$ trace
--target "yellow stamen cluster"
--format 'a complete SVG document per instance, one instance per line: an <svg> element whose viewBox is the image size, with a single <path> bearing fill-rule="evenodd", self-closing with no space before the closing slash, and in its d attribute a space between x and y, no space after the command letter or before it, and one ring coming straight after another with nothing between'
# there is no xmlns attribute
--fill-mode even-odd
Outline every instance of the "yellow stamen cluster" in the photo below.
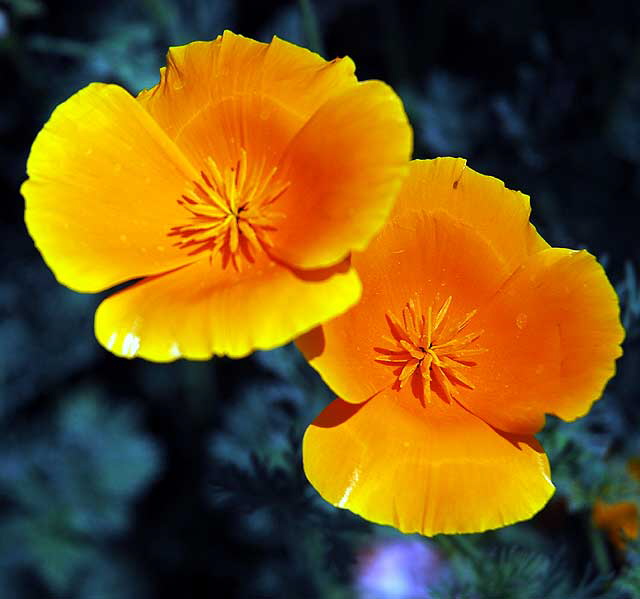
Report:
<svg viewBox="0 0 640 599"><path fill-rule="evenodd" d="M455 386L461 385L469 389L476 388L463 372L475 363L471 359L487 350L470 346L481 336L482 332L463 333L467 326L477 311L470 311L459 323L449 323L449 310L452 300L451 295L447 298L434 316L430 305L425 315L417 297L408 301L402 312L401 320L389 311L386 315L392 337L385 337L385 341L393 345L394 349L377 349L382 355L374 359L380 362L399 368L395 384L399 389L415 376L419 377L422 394L420 399L423 404L431 402L432 388L437 387L446 401L450 402L457 394Z"/></svg>
<svg viewBox="0 0 640 599"><path fill-rule="evenodd" d="M239 160L231 167L221 170L213 159L209 157L206 162L206 168L201 171L199 180L193 182L177 202L191 214L188 223L172 227L168 235L180 239L173 245L190 250L189 255L193 255L206 251L221 253L224 268L230 261L237 270L241 266L237 257L242 256L249 262L254 262L256 251L272 246L269 234L276 230L274 222L283 216L273 210L273 205L289 187L289 183L277 181L277 167L267 170L264 162L250 173L248 168L246 151L242 148Z"/></svg>

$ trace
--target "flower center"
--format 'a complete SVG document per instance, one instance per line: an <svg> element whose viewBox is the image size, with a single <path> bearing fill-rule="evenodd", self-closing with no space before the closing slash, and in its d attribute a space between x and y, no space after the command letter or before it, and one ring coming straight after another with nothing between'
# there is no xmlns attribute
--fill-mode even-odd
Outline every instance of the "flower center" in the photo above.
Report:
<svg viewBox="0 0 640 599"><path fill-rule="evenodd" d="M420 399L423 406L431 401L432 390L438 390L448 403L457 396L456 386L461 386L470 389L476 388L465 374L465 370L475 365L473 358L487 350L473 345L484 331L470 333L465 330L477 311L469 312L460 322L451 322L449 311L452 300L451 295L446 299L434 316L430 305L425 316L417 296L408 302L402 311L401 319L396 317L392 312L387 312L386 316L392 337L384 337L392 349L380 348L375 349L382 354L374 360L395 367L397 378L393 385L400 389L410 380L417 382L422 394Z"/></svg>
<svg viewBox="0 0 640 599"><path fill-rule="evenodd" d="M215 252L221 253L223 269L231 262L236 270L240 270L240 257L254 263L256 251L268 249L272 245L269 234L276 230L274 223L284 215L273 210L273 205L289 187L289 183L277 180L277 167L267 169L264 162L250 172L248 168L246 151L242 148L239 159L233 166L221 170L210 156L206 161L205 167L200 173L200 178L191 182L183 195L177 201L189 214L185 223L171 228L167 236L179 238L173 245L188 250L190 256L209 250L211 260Z"/></svg>

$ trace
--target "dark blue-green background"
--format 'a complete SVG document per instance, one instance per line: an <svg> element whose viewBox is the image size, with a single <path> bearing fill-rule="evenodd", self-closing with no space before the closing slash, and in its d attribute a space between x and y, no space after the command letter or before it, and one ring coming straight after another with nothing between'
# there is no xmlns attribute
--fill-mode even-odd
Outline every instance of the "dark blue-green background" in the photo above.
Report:
<svg viewBox="0 0 640 599"><path fill-rule="evenodd" d="M0 280L0 598L287 597L298 598L399 597L440 597L517 598L640 597L640 552L632 543L622 555L590 523L595 498L638 500L638 483L626 473L627 459L640 455L639 363L640 301L636 270L640 261L636 207L640 199L640 4L629 2L381 2L350 0L309 3L196 0L147 0L95 3L75 1L12 0L0 3L0 162L2 274ZM76 294L58 285L34 248L23 224L23 203L18 191L30 144L54 106L91 81L117 82L134 93L155 83L168 46L216 37L224 28L268 42L274 34L299 44L320 46L326 59L348 54L355 60L360 78L380 78L397 87L415 129L415 157L465 156L473 169L490 174L531 195L534 222L551 245L589 249L601 259L620 294L627 339L617 378L588 417L570 425L551 420L541 438L550 455L557 495L535 520L497 532L427 541L406 538L324 504L306 482L301 466L300 443L304 428L332 396L291 347L245 359L161 365L115 358L97 346L91 324L99 297ZM390 574L370 557L391 547L396 552ZM401 578L412 567L411 584L383 594L390 575ZM437 568L419 552L439 552Z"/></svg>

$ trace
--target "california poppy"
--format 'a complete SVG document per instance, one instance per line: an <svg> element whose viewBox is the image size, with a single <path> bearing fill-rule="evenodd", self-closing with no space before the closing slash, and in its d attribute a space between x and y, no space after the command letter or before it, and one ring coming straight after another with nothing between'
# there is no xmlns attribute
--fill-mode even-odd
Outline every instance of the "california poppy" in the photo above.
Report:
<svg viewBox="0 0 640 599"><path fill-rule="evenodd" d="M592 517L595 525L599 528L606 532L612 544L619 550L624 550L629 539L634 540L638 538L639 532L639 518L638 507L634 502L628 501L622 501L610 503L598 500L594 504Z"/></svg>
<svg viewBox="0 0 640 599"><path fill-rule="evenodd" d="M529 222L529 197L505 188L499 180L473 172L462 159L444 158L413 162L389 221L364 252L354 254L352 261L363 281L363 299L347 312L301 337L299 347L340 399L333 401L308 428L303 443L304 468L310 481L326 500L374 521L421 534L478 532L529 518L545 504L554 491L547 457L533 435L543 426L546 412L570 421L586 413L614 372L623 337L617 297L602 268L590 253L550 247Z"/></svg>
<svg viewBox="0 0 640 599"><path fill-rule="evenodd" d="M362 250L385 222L406 172L411 150L411 131L399 97L381 81L358 82L349 57L328 62L309 51L276 38L268 45L226 32L212 42L197 42L170 49L158 85L134 97L117 85L91 84L58 106L34 142L27 166L29 179L23 184L26 226L59 282L79 292L98 292L126 282L142 279L105 300L96 311L95 329L98 340L117 355L167 361L181 357L205 359L216 353L239 357L255 349L275 347L352 306L361 294L360 282L348 259L351 250Z"/></svg>

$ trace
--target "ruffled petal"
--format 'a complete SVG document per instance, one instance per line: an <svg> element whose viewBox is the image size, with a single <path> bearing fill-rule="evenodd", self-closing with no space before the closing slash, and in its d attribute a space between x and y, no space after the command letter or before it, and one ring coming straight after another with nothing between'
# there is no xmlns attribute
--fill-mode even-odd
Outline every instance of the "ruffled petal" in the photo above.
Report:
<svg viewBox="0 0 640 599"><path fill-rule="evenodd" d="M283 178L292 184L277 207L288 216L278 227L275 250L282 259L303 268L325 266L345 257L350 250L363 250L386 221L408 169L408 162L412 149L412 134L401 101L391 88L378 81L367 81L329 100L318 110L291 143L283 160Z"/></svg>
<svg viewBox="0 0 640 599"><path fill-rule="evenodd" d="M415 160L411 162L410 172L396 202L391 218L416 210L425 210L430 212L445 211L453 218L472 227L492 245L497 253L503 256L512 271L532 253L550 247L529 222L530 210L529 197L520 192L507 189L501 180L478 173L467 166L465 159L444 157L431 160Z"/></svg>
<svg viewBox="0 0 640 599"><path fill-rule="evenodd" d="M130 358L137 356L161 363L182 357L197 360L209 359L213 354L242 357L257 349L270 349L281 345L337 313L345 310L359 299L361 288L357 275L346 261L327 270L298 272L262 256L239 273L231 268L223 269L217 261L202 260L167 274L147 279L104 300L97 310L95 324L96 335L101 344L117 355Z"/></svg>
<svg viewBox="0 0 640 599"><path fill-rule="evenodd" d="M171 225L183 218L184 211L177 203L187 184L196 175L188 161L155 122L125 90L115 85L91 84L60 105L35 140L27 165L29 178L21 187L26 203L25 218L29 231L47 263L61 283L77 291L90 292L99 291L124 281L169 270L185 264L192 259L173 245L168 233Z"/></svg>
<svg viewBox="0 0 640 599"><path fill-rule="evenodd" d="M189 122L195 119L203 108L231 97L252 95L270 98L298 116L302 122L309 117L330 97L357 83L353 61L347 57L328 62L313 52L275 37L268 45L227 31L210 43L200 41L170 48L167 57L167 66L160 69L160 84L139 93L138 100L172 137Z"/></svg>
<svg viewBox="0 0 640 599"><path fill-rule="evenodd" d="M138 100L196 164L201 164L210 156L222 165L235 161L241 148L245 149L253 163L267 158L270 167L276 166L286 146L313 113L329 98L357 84L354 63L348 58L328 62L308 50L276 38L268 45L226 31L213 42L196 42L170 49L167 56L167 68L162 68L159 85L139 93Z"/></svg>
<svg viewBox="0 0 640 599"><path fill-rule="evenodd" d="M454 402L448 404L438 401L422 407L410 393L393 392L383 392L360 406L337 399L327 407L307 430L303 443L303 461L306 474L311 483L327 501L379 524L391 525L406 533L417 532L426 535L481 532L530 518L544 506L553 493L548 461L541 447L533 437L510 435L498 432Z"/></svg>
<svg viewBox="0 0 640 599"><path fill-rule="evenodd" d="M352 262L363 282L362 300L350 310L300 338L297 343L302 352L335 393L347 401L357 403L367 399L395 381L397 373L390 365L377 360L384 355L382 350L390 348L388 339L391 335L387 313L399 316L407 302L413 298L419 298L424 312L431 304L437 310L448 296L452 297L450 316L458 320L492 296L509 274L507 266L490 245L470 227L454 220L446 212L430 213L416 211L390 221L363 254L353 254Z"/></svg>
<svg viewBox="0 0 640 599"><path fill-rule="evenodd" d="M478 343L489 350L480 357L470 373L477 389L471 391L461 391L460 400L468 409L498 428L519 432L535 432L542 426L544 413L554 414L565 420L572 420L584 415L601 395L607 382L615 374L615 361L622 353L620 345L624 337L624 331L620 323L618 298L603 269L589 252L554 248L537 253L505 283L498 293L477 313L474 325L484 331Z"/></svg>

